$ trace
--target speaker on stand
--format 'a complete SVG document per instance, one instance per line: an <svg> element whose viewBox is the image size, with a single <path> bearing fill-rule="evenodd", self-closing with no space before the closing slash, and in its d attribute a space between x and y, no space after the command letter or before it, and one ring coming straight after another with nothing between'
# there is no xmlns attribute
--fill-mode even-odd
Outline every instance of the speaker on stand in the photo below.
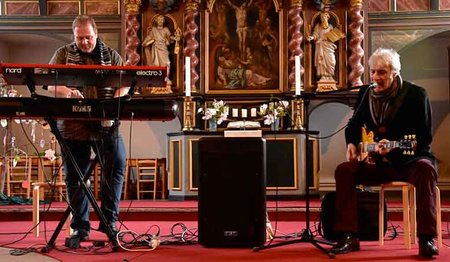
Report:
<svg viewBox="0 0 450 262"><path fill-rule="evenodd" d="M198 213L198 239L200 244L207 247L252 247L261 245L265 242L266 224L266 144L264 138L238 138L206 137L200 139L198 144L199 162Z"/></svg>

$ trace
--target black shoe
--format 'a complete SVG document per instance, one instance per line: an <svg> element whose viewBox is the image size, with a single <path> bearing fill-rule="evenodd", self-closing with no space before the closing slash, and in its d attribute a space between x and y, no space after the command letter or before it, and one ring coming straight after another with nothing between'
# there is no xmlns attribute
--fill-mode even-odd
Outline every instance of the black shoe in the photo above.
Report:
<svg viewBox="0 0 450 262"><path fill-rule="evenodd" d="M70 235L69 239L79 239L80 242L87 241L89 240L89 231L82 229L75 229L73 233Z"/></svg>
<svg viewBox="0 0 450 262"><path fill-rule="evenodd" d="M437 247L435 245L433 238L427 237L419 237L419 256L425 257L428 258L439 255L439 251Z"/></svg>
<svg viewBox="0 0 450 262"><path fill-rule="evenodd" d="M359 240L354 234L346 233L330 251L331 253L338 254L343 254L351 252L360 250L360 245Z"/></svg>
<svg viewBox="0 0 450 262"><path fill-rule="evenodd" d="M104 223L100 223L99 226L98 231L102 232L103 233L108 234L108 231L106 225ZM109 226L114 236L118 233L118 231L117 227L115 223L111 223L110 225L109 223Z"/></svg>

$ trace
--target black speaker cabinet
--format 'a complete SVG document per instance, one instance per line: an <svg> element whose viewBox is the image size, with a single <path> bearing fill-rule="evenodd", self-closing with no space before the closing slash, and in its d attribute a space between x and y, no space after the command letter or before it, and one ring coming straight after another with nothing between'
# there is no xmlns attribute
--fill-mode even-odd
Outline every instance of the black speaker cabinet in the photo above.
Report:
<svg viewBox="0 0 450 262"><path fill-rule="evenodd" d="M251 247L263 245L265 241L266 227L266 195L265 191L266 171L266 144L263 138L225 138L221 137L215 138L209 137L199 139L199 169L198 206L198 239L200 244L207 247Z"/></svg>

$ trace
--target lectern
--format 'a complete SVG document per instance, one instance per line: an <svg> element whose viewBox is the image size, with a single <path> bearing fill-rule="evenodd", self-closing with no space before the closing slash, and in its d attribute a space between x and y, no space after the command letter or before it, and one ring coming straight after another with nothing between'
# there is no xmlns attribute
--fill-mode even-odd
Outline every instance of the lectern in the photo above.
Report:
<svg viewBox="0 0 450 262"><path fill-rule="evenodd" d="M252 247L261 245L265 242L266 210L266 195L265 191L266 171L266 144L264 138L238 138L207 137L199 139L199 169L198 206L198 239L200 244L207 247Z"/></svg>

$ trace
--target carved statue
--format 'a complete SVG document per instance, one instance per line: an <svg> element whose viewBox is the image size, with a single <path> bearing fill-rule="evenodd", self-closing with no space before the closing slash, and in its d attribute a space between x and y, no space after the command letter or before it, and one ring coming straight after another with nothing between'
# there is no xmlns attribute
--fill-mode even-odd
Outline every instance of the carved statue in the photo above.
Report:
<svg viewBox="0 0 450 262"><path fill-rule="evenodd" d="M327 12L320 12L320 22L315 25L312 35L308 36L306 39L311 42L311 41L315 41L315 47L314 62L316 69L316 74L320 81L334 81L334 77L336 64L335 50L336 52L337 46L333 43L344 37L343 33L337 28L334 28L329 22L330 14Z"/></svg>
<svg viewBox="0 0 450 262"><path fill-rule="evenodd" d="M164 26L165 21L165 17L163 15L159 15L155 18L156 22L156 25L153 25L149 30L147 35L144 40L142 44L145 50L145 61L146 65L163 66L167 66L167 74L169 77L170 71L170 65L171 63L169 55L170 55L169 45L175 41L176 43L174 53L178 53L179 49L178 43L181 38L181 29L177 29L173 35L168 27ZM168 85L172 83L168 80Z"/></svg>

